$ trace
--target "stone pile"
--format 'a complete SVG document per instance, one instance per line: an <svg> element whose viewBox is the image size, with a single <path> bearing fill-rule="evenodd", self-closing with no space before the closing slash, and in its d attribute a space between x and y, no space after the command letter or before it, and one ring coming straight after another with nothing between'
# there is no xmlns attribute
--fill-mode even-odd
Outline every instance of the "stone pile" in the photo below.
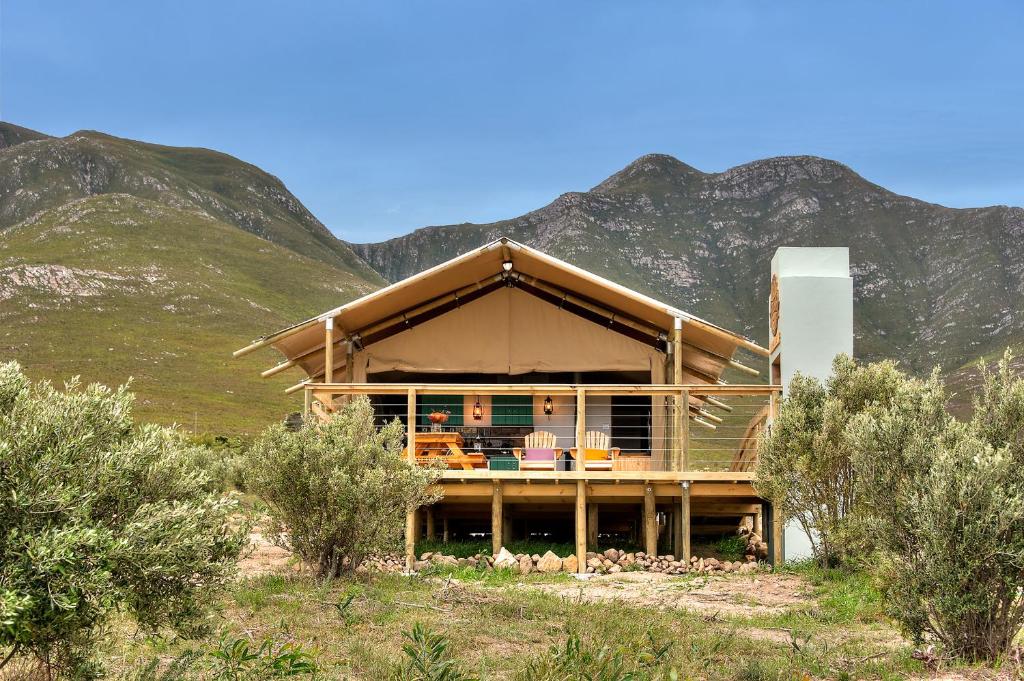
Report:
<svg viewBox="0 0 1024 681"><path fill-rule="evenodd" d="M689 561L677 559L674 555L648 555L643 552L628 552L615 549L609 549L601 553L587 552L585 573L596 574L614 574L626 571L641 571L668 574L705 573L746 573L756 571L758 567L756 555L746 555L746 561L721 561L715 558L691 557ZM414 564L414 571L420 571L432 565L447 565L453 567L473 567L484 570L499 569L513 570L523 575L533 573L577 572L578 566L576 556L572 554L562 559L551 551L542 554L513 554L503 547L496 556L481 554L461 558L436 552L424 552ZM356 571L400 572L405 569L404 557L394 554L366 559Z"/></svg>
<svg viewBox="0 0 1024 681"><path fill-rule="evenodd" d="M768 544L763 541L762 537L758 534L750 527L746 525L741 525L738 530L738 535L746 540L745 558L748 560L767 561L769 554L769 549Z"/></svg>

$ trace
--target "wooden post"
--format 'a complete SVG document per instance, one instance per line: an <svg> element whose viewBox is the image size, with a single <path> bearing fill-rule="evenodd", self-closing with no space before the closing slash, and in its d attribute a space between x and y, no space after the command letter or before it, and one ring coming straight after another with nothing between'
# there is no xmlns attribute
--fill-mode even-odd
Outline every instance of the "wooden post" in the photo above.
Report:
<svg viewBox="0 0 1024 681"><path fill-rule="evenodd" d="M304 420L309 417L311 409L312 399L312 392L308 389L304 391L304 399L303 418Z"/></svg>
<svg viewBox="0 0 1024 681"><path fill-rule="evenodd" d="M758 505L754 518L753 525L753 532L763 539L764 539L763 530L763 519L762 512L763 514L762 506Z"/></svg>
<svg viewBox="0 0 1024 681"><path fill-rule="evenodd" d="M494 481L492 491L492 511L491 516L492 538L492 556L497 556L503 545L503 539L502 535L503 529L503 494L502 483L499 481Z"/></svg>
<svg viewBox="0 0 1024 681"><path fill-rule="evenodd" d="M405 533L405 553L406 571L411 573L413 571L416 558L415 547L417 529L417 510L412 510L407 513Z"/></svg>
<svg viewBox="0 0 1024 681"><path fill-rule="evenodd" d="M644 484L643 517L643 525L644 531L645 551L648 555L653 556L657 555L657 523L654 488L650 481Z"/></svg>
<svg viewBox="0 0 1024 681"><path fill-rule="evenodd" d="M577 572L581 574L586 572L587 534L587 515L586 492L586 482L583 480L577 480L575 515L575 547L577 562Z"/></svg>
<svg viewBox="0 0 1024 681"><path fill-rule="evenodd" d="M407 418L408 422L407 427L407 458L410 463L415 464L416 424L416 388L409 388L407 394Z"/></svg>
<svg viewBox="0 0 1024 681"><path fill-rule="evenodd" d="M333 335L334 325L334 320L330 317L324 320L325 330L324 383L333 383L334 346L334 339Z"/></svg>
<svg viewBox="0 0 1024 681"><path fill-rule="evenodd" d="M598 528L599 506L596 502L591 502L587 504L587 539L588 549L598 551Z"/></svg>
<svg viewBox="0 0 1024 681"><path fill-rule="evenodd" d="M429 505L426 509L426 537L428 541L433 541L436 539L435 516L434 507Z"/></svg>
<svg viewBox="0 0 1024 681"><path fill-rule="evenodd" d="M577 459L576 462L576 470L586 470L585 438L586 428L586 393L584 388L577 388L576 442Z"/></svg>
<svg viewBox="0 0 1024 681"><path fill-rule="evenodd" d="M688 415L689 409L688 402L681 402L681 398L677 396L672 399L674 404L673 415L673 442L671 447L672 461L672 469L677 471L684 470L682 463L684 456L682 441L683 426L688 422ZM674 385L681 385L683 381L683 354L682 331L682 318L674 318L672 339L673 353L672 381Z"/></svg>
<svg viewBox="0 0 1024 681"><path fill-rule="evenodd" d="M682 492L680 501L679 518L681 543L677 545L677 560L689 561L691 554L691 513L690 498L691 494L689 481L685 481L681 482ZM681 551L682 557L678 555Z"/></svg>
<svg viewBox="0 0 1024 681"><path fill-rule="evenodd" d="M442 517L442 544L448 544L450 536L449 531L449 519L447 515Z"/></svg>
<svg viewBox="0 0 1024 681"><path fill-rule="evenodd" d="M772 525L771 529L772 533L770 544L772 553L772 561L774 566L780 566L784 563L783 542L783 533L784 529L778 506L773 503L772 514Z"/></svg>
<svg viewBox="0 0 1024 681"><path fill-rule="evenodd" d="M682 472L689 470L689 455L690 443L689 420L689 404L690 394L688 389L683 389L681 397L682 405L679 416L680 422L680 464L679 471Z"/></svg>

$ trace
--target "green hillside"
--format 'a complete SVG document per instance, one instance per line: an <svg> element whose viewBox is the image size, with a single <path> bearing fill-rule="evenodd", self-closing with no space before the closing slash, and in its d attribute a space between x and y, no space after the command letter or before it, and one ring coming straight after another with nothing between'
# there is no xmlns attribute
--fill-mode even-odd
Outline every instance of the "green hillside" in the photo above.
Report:
<svg viewBox="0 0 1024 681"><path fill-rule="evenodd" d="M268 242L205 215L122 194L109 194L76 201L49 211L3 235L0 248L0 356L20 360L34 376L64 380L72 375L113 384L133 379L141 417L154 421L179 423L213 432L253 430L301 406L301 398L283 396L282 389L302 377L290 374L262 381L257 373L273 362L271 354L234 360L230 353L260 332L275 329L371 290L373 286L359 277Z"/></svg>
<svg viewBox="0 0 1024 681"><path fill-rule="evenodd" d="M129 194L178 208L198 211L299 253L375 280L377 276L341 241L334 237L276 178L254 166L223 153L197 148L170 147L123 139L91 131L80 131L62 138L50 137L5 123L0 123L0 138L15 142L3 150L0 143L0 231L37 213L85 197L109 193Z"/></svg>

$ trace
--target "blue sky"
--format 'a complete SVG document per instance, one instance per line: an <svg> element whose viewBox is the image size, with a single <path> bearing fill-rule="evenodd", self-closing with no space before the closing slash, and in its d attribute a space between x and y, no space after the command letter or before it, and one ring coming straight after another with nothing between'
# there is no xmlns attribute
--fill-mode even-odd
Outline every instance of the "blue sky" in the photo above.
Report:
<svg viewBox="0 0 1024 681"><path fill-rule="evenodd" d="M210 147L236 155L280 177L298 197L340 237L358 242L385 239L425 225L504 219L540 207L564 191L588 189L641 154L662 151L709 172L775 154L815 154L843 161L871 180L900 192L953 206L1024 203L1024 2L820 2L757 1L671 2L362 2L71 2L0 0L0 118L59 136L85 128L166 144Z"/></svg>

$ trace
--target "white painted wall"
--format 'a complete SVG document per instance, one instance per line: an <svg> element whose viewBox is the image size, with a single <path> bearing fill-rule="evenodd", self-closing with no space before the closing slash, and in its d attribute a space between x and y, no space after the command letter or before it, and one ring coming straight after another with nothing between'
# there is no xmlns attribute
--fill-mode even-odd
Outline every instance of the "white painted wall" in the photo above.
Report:
<svg viewBox="0 0 1024 681"><path fill-rule="evenodd" d="M833 358L840 353L853 354L853 281L849 273L849 252L847 248L818 248L784 247L777 250L771 265L771 273L779 280L779 344L772 352L769 367L779 360L783 393L796 373L815 377L823 381L830 377ZM790 522L785 529L785 560L793 560L811 555L810 540L797 523Z"/></svg>

